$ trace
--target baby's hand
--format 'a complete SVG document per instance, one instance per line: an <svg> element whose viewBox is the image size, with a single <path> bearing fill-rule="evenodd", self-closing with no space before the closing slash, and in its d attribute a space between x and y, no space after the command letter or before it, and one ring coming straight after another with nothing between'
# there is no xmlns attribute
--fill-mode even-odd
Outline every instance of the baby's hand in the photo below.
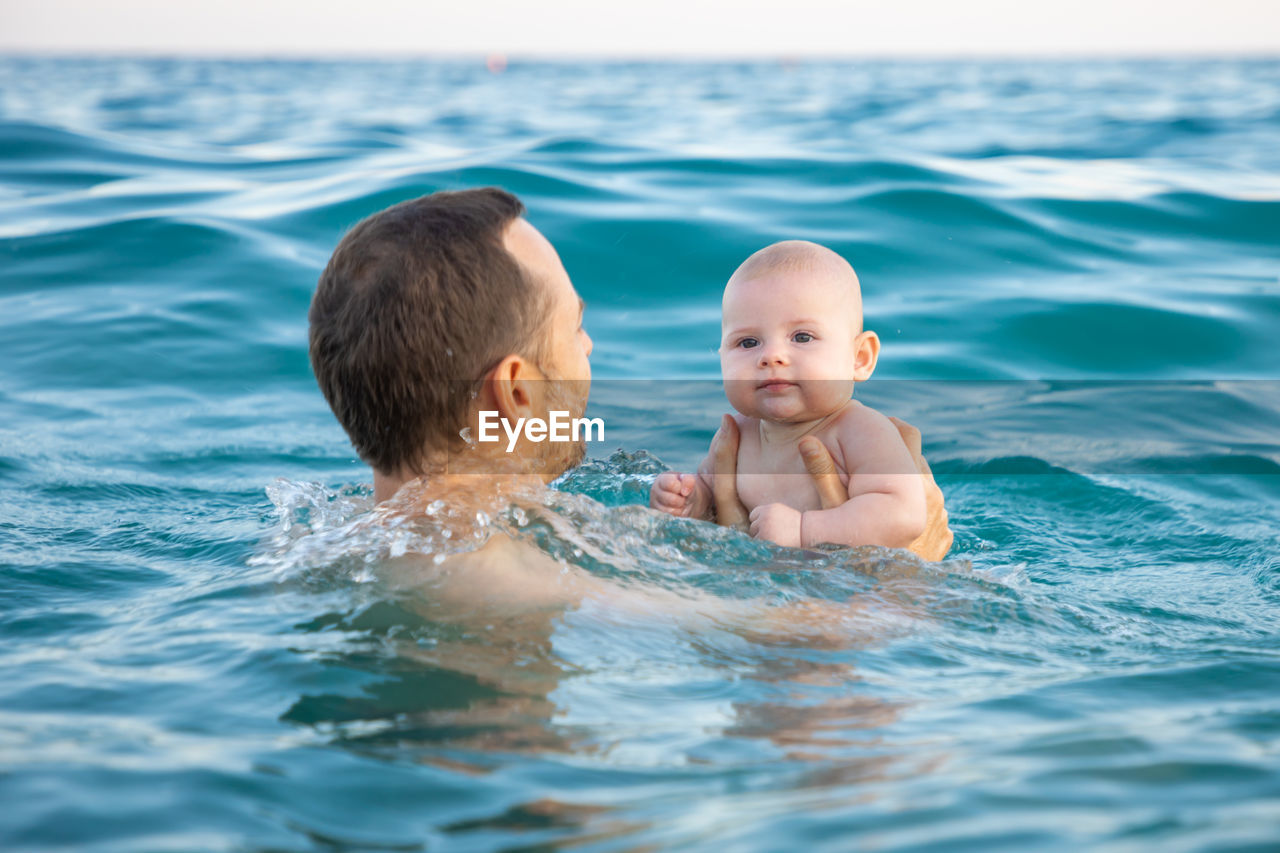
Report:
<svg viewBox="0 0 1280 853"><path fill-rule="evenodd" d="M692 496L697 485L697 475L673 472L664 472L656 478L651 488L650 503L651 508L657 509L679 517L688 517L693 506Z"/></svg>
<svg viewBox="0 0 1280 853"><path fill-rule="evenodd" d="M801 512L778 502L758 506L750 512L750 535L756 538L769 540L779 545L798 548L802 547L801 538Z"/></svg>

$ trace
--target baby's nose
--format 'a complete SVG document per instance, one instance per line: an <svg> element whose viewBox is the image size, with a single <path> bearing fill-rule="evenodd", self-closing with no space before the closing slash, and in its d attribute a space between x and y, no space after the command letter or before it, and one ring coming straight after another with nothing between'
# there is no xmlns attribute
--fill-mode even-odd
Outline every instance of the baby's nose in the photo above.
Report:
<svg viewBox="0 0 1280 853"><path fill-rule="evenodd" d="M765 345L760 348L761 350L759 363L761 367L782 365L787 362L787 355L785 347L774 345Z"/></svg>

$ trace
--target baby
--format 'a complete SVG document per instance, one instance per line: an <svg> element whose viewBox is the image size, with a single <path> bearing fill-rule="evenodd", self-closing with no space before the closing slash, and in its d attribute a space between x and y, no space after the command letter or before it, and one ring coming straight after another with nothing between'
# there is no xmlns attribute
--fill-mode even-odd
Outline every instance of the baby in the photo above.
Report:
<svg viewBox="0 0 1280 853"><path fill-rule="evenodd" d="M723 293L720 357L725 389L739 432L736 484L738 496L749 512L751 535L795 548L825 543L906 547L925 529L926 507L922 481L897 429L888 418L852 399L853 385L872 376L881 346L876 333L863 330L860 285L853 268L834 251L807 241L783 241L756 252L735 271ZM675 515L708 519L713 515L711 454L695 474L668 472L659 475L651 488L650 506ZM810 435L822 443L830 453L849 500L825 509L801 456L801 441Z"/></svg>

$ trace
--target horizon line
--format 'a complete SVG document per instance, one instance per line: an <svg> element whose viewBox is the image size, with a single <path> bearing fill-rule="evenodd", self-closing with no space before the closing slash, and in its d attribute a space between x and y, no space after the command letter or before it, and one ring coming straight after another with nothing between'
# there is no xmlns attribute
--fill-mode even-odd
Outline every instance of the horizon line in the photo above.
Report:
<svg viewBox="0 0 1280 853"><path fill-rule="evenodd" d="M37 47L0 46L0 58L75 59L145 59L227 61L342 61L367 62L415 60L485 62L495 59L511 62L550 64L559 62L636 63L664 63L773 62L798 65L858 61L973 61L1045 62L1103 60L1126 61L1160 60L1280 60L1280 48L1207 49L1072 49L1056 51L899 51L844 53L737 52L709 53L678 52L593 53L589 51L455 50L293 50L189 49Z"/></svg>

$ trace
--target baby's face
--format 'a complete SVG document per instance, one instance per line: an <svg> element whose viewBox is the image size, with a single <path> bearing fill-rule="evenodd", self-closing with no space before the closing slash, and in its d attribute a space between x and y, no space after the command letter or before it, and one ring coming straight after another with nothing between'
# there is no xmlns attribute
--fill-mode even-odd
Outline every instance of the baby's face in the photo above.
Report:
<svg viewBox="0 0 1280 853"><path fill-rule="evenodd" d="M746 416L777 422L802 422L827 416L846 403L852 395L856 371L857 337L862 323L857 300L851 298L850 282L819 272L769 272L752 279L731 281L724 294L720 356L727 397L734 408Z"/></svg>

